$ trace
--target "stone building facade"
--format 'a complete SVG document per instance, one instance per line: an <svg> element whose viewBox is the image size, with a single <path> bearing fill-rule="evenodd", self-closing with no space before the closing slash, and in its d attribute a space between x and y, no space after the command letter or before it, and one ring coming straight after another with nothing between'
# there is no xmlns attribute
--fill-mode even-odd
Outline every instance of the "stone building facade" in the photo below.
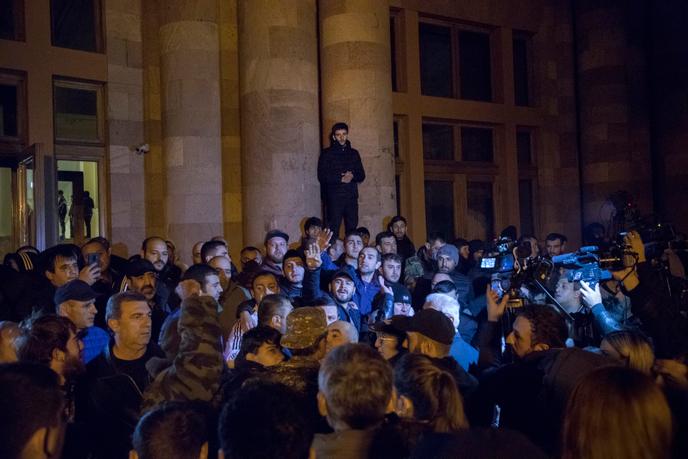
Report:
<svg viewBox="0 0 688 459"><path fill-rule="evenodd" d="M671 211L686 206L674 193L683 189L685 130L668 127L669 114L654 102L686 94L686 79L668 86L657 84L672 66L648 64L651 57L669 59L682 55L679 49L672 54L649 40L657 35L670 40L681 27L660 27L675 11L668 7L653 9L649 21L642 20L650 2L545 0L464 1L416 0L93 0L98 46L93 50L64 49L51 34L50 0L22 1L21 34L0 41L0 72L23 79L25 131L0 149L4 158L35 144L42 145L36 173L50 175L51 164L65 162L93 161L97 166L99 210L96 232L113 240L118 253L132 255L144 237L156 234L174 240L183 259L189 261L193 242L224 233L235 256L243 245L259 245L266 230L282 228L297 241L304 217L323 214L315 168L321 147L328 144L329 127L338 120L349 123L352 145L360 151L368 177L360 188L360 223L374 234L397 212L408 217L410 234L416 245L423 243L429 231L443 231L447 237L489 238L510 224L541 237L552 231L567 233L575 246L585 223L609 219L607 197L616 190L627 190L635 197L642 213L661 211L677 223L686 223ZM65 141L57 135L48 110L58 102L54 86L56 78L101 84L103 137L95 142ZM60 239L54 203L54 184L37 182L31 241L46 247ZM686 127L686 106L673 103L673 124ZM13 241L20 240L12 223ZM148 145L144 155L135 146Z"/></svg>

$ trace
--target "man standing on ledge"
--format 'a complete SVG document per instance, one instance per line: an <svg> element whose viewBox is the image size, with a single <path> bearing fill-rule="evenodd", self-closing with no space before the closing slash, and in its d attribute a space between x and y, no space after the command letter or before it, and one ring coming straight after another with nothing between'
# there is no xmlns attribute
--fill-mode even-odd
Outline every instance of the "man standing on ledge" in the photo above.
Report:
<svg viewBox="0 0 688 459"><path fill-rule="evenodd" d="M358 150L352 149L348 137L348 125L342 122L333 124L330 141L330 147L324 150L319 158L318 167L318 178L322 187L326 204L327 224L337 238L342 219L344 219L345 227L345 232L354 231L358 225L358 183L364 182L365 174Z"/></svg>

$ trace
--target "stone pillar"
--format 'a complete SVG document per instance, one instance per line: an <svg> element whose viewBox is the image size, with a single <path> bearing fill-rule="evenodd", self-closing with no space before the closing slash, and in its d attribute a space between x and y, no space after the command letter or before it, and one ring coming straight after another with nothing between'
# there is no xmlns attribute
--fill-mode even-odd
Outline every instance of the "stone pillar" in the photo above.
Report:
<svg viewBox="0 0 688 459"><path fill-rule="evenodd" d="M602 2L583 0L574 3L576 52L580 118L582 190L584 223L609 219L611 207L604 202L609 195L619 190L629 191L635 199L642 215L652 212L652 181L649 148L649 126L647 102L643 8L621 0Z"/></svg>
<svg viewBox="0 0 688 459"><path fill-rule="evenodd" d="M191 257L191 246L198 240L206 239L222 233L222 176L220 115L218 6L216 0L161 0L159 38L160 42L163 150L165 160L167 236L174 240L183 260L189 261Z"/></svg>
<svg viewBox="0 0 688 459"><path fill-rule="evenodd" d="M319 151L318 130L319 126L316 13L315 0L239 0L239 44L242 176L244 196L243 204L244 238L246 243L261 244L265 233L270 229L279 228L290 234L292 240L298 239L302 218L319 214L319 191L316 168Z"/></svg>
<svg viewBox="0 0 688 459"><path fill-rule="evenodd" d="M393 149L393 115L392 102L389 5L387 1L373 0L364 0L345 2L338 0L319 0L321 77L322 97L323 144L328 147L331 126L338 121L346 122L350 128L349 138L352 144L360 153L367 177L359 187L359 225L368 227L372 234L379 232L388 218L396 213L395 176Z"/></svg>

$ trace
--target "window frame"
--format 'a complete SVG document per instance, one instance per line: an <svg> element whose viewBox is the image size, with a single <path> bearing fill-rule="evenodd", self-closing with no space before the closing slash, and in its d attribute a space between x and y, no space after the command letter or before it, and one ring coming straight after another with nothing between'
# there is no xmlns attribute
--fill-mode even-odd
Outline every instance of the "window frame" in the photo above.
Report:
<svg viewBox="0 0 688 459"><path fill-rule="evenodd" d="M486 103L499 103L500 86L500 82L497 76L497 59L496 48L500 43L495 35L499 30L497 26L471 24L424 15L420 15L418 19L419 47L419 55L420 53L420 25L423 24L446 27L450 28L450 41L452 64L451 62L452 74L451 78L452 88L452 94L449 98L454 99L471 102ZM465 99L461 97L461 87L459 50L460 46L459 41L459 33L463 31L478 33L487 35L489 39L490 55L490 78L491 96L490 100ZM427 97L434 97L447 98L442 96L427 95L422 92L422 84L421 87L421 95ZM421 79L422 82L422 67L419 62Z"/></svg>
<svg viewBox="0 0 688 459"><path fill-rule="evenodd" d="M52 110L53 118L53 135L55 144L70 145L80 145L104 147L106 143L105 118L105 83L91 80L77 79L54 75L52 88L53 92L53 105ZM97 129L98 139L94 140L89 140L66 138L59 138L56 127L56 118L57 112L55 92L57 87L71 89L96 91Z"/></svg>
<svg viewBox="0 0 688 459"><path fill-rule="evenodd" d="M22 71L0 68L0 83L7 85L12 85L17 87L17 136L0 136L0 153L16 154L24 150L27 143L28 126L27 83L27 73Z"/></svg>
<svg viewBox="0 0 688 459"><path fill-rule="evenodd" d="M55 42L55 34L53 16L53 1L51 0L49 6L50 34L51 46L63 49L71 49L77 51L102 54L105 54L105 31L103 15L104 10L103 5L103 0L93 0L94 8L94 15L95 47L94 51L75 48L70 48L58 45Z"/></svg>
<svg viewBox="0 0 688 459"><path fill-rule="evenodd" d="M15 13L13 18L14 26L14 36L11 38L6 38L6 40L23 42L26 40L25 29L25 0L12 0L14 4L13 12Z"/></svg>

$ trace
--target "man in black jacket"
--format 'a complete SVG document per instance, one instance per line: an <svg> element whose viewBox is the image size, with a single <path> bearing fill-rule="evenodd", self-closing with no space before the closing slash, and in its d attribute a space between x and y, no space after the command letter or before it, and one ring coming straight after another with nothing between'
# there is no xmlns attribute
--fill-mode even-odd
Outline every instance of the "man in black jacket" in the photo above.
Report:
<svg viewBox="0 0 688 459"><path fill-rule="evenodd" d="M321 184L327 208L327 223L335 236L339 233L339 228L343 218L346 232L355 230L358 225L358 183L364 182L365 174L359 153L351 147L351 143L347 140L348 134L348 126L342 122L334 124L331 133L330 146L321 153L318 163L318 179Z"/></svg>
<svg viewBox="0 0 688 459"><path fill-rule="evenodd" d="M151 338L151 312L145 297L141 293L131 292L125 292L114 295L108 302L106 316L108 325L114 333L114 338L101 354L87 365L87 382L82 389L87 392L86 401L93 431L91 438L96 458L117 458L126 457L130 448L130 437L138 421L142 395L152 379L145 365L153 358L161 358L165 355Z"/></svg>

